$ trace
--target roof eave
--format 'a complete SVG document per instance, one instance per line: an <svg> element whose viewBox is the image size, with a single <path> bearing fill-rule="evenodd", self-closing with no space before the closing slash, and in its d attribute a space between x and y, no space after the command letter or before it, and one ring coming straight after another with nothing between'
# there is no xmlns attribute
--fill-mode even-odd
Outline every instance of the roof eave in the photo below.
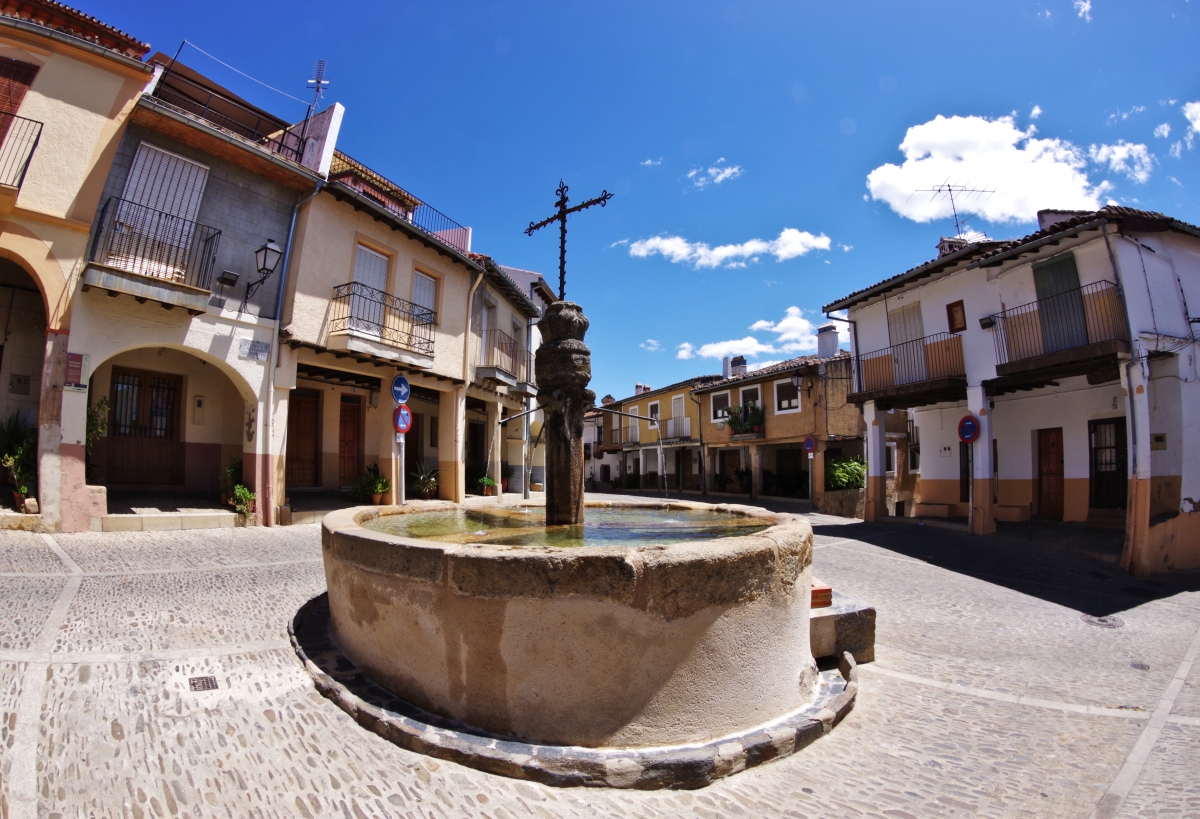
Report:
<svg viewBox="0 0 1200 819"><path fill-rule="evenodd" d="M1058 244L1062 239L1081 232L1094 230L1112 221L1106 217L1101 217L1053 233L1030 242L1026 242L993 255L975 261L969 264L966 270L1000 266L1006 261L1034 251L1047 244Z"/></svg>
<svg viewBox="0 0 1200 819"><path fill-rule="evenodd" d="M153 67L146 63L84 39L34 23L10 17L0 16L0 26L5 26L38 36L58 41L114 61L127 68L137 70L148 75L153 74Z"/></svg>
<svg viewBox="0 0 1200 819"><path fill-rule="evenodd" d="M960 263L963 259L981 252L985 246L994 246L1002 243L996 242L980 242L969 245L963 249L932 260L900 275L876 284L857 294L851 295L822 307L824 313L838 310L847 309L884 293L907 286L913 282L930 276L942 269Z"/></svg>

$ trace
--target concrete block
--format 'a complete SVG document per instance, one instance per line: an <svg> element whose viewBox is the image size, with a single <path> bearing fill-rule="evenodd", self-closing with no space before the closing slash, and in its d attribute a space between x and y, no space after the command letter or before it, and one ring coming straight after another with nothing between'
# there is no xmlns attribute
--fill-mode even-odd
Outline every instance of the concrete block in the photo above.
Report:
<svg viewBox="0 0 1200 819"><path fill-rule="evenodd" d="M874 607L834 591L832 606L810 610L810 642L814 658L840 656L844 652L849 652L859 664L873 661L876 613Z"/></svg>
<svg viewBox="0 0 1200 819"><path fill-rule="evenodd" d="M235 516L231 513L218 512L207 514L186 514L180 516L180 528L187 530L196 529L233 528Z"/></svg>
<svg viewBox="0 0 1200 819"><path fill-rule="evenodd" d="M102 531L107 532L142 531L142 520L141 516L135 515L108 515L100 519L102 522Z"/></svg>
<svg viewBox="0 0 1200 819"><path fill-rule="evenodd" d="M166 514L162 515L145 515L141 516L142 526L142 531L173 531L182 529L181 521L183 516L175 514Z"/></svg>

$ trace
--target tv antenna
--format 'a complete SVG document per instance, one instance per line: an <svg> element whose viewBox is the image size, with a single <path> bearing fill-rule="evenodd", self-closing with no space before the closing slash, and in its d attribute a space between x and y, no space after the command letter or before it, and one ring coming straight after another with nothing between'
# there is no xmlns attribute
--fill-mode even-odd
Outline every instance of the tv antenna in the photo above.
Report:
<svg viewBox="0 0 1200 819"><path fill-rule="evenodd" d="M314 78L307 81L306 85L313 90L313 98L307 110L301 135L301 147L306 139L310 121L325 88L329 85L329 81L325 79L325 60L318 60L316 65Z"/></svg>
<svg viewBox="0 0 1200 819"><path fill-rule="evenodd" d="M971 187L946 182L931 189L917 189L909 198L917 192L931 192L931 200L940 197L948 198L950 202L956 230L956 237L962 238L965 234L965 226L968 221L978 215L978 211L965 216L959 216L955 196L959 196L960 200L973 196L992 195L995 189L987 189Z"/></svg>

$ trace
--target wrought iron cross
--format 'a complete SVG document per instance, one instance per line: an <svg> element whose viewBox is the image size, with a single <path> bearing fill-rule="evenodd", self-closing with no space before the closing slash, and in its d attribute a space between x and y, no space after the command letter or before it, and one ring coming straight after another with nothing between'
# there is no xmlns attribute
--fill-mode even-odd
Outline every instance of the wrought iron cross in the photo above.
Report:
<svg viewBox="0 0 1200 819"><path fill-rule="evenodd" d="M600 196L570 208L566 207L569 201L567 194L569 188L560 179L560 184L556 192L559 198L556 204L558 211L555 215L536 223L531 222L525 233L530 236L538 230L551 224L557 220L560 224L560 261L559 272L560 276L559 301L565 301L565 260L566 248L567 216L572 213L578 212L597 204L603 207L614 196L605 189Z"/></svg>

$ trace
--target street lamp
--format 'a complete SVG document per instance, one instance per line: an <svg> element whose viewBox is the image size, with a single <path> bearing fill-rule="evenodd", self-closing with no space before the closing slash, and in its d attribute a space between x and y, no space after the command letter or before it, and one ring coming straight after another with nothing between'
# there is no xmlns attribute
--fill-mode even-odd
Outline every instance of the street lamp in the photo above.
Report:
<svg viewBox="0 0 1200 819"><path fill-rule="evenodd" d="M243 306L249 301L253 294L270 276L274 271L283 252L273 239L268 239L266 243L255 251L255 260L259 278L247 284L246 296L243 302Z"/></svg>
<svg viewBox="0 0 1200 819"><path fill-rule="evenodd" d="M804 384L804 376L799 374L794 374L790 377L790 381L793 387L794 387L798 390L802 388Z"/></svg>

